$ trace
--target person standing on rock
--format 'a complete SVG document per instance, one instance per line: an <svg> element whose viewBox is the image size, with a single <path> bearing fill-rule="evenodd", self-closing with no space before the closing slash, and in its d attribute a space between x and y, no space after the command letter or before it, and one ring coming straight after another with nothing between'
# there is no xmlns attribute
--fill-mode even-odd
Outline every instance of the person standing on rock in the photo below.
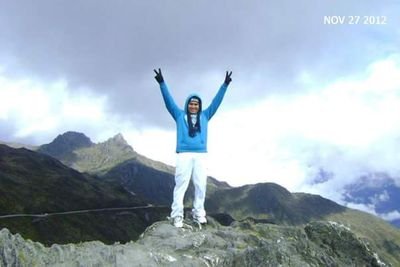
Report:
<svg viewBox="0 0 400 267"><path fill-rule="evenodd" d="M203 110L201 98L195 94L189 95L185 102L184 109L180 109L169 92L167 84L165 82L160 69L154 70L156 74L155 78L160 85L161 93L168 111L172 116L176 123L177 133L177 139L176 150L177 156L175 176L175 185L173 193L173 202L171 206L171 218L175 227L183 227L184 209L183 199L191 178L193 178L193 182L195 189L195 193L192 212L193 219L202 224L207 223L206 214L204 207L204 203L206 195L207 177L206 169L207 139L208 122L216 112L222 101L231 79L232 72L226 72L225 80L212 101L209 107Z"/></svg>

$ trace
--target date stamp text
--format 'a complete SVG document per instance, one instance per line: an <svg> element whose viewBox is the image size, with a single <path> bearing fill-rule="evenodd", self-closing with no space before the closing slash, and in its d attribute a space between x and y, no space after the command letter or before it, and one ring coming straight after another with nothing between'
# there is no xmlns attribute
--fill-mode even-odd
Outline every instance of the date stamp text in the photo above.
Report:
<svg viewBox="0 0 400 267"><path fill-rule="evenodd" d="M352 16L341 16L334 15L330 16L324 16L323 19L323 24L328 25L360 25L358 24L367 25L385 25L389 22L388 21L386 16L360 16L356 15Z"/></svg>

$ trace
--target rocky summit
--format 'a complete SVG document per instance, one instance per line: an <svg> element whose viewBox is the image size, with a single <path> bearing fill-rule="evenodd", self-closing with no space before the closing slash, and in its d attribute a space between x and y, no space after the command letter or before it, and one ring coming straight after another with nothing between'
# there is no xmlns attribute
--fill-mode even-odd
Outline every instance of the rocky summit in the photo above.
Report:
<svg viewBox="0 0 400 267"><path fill-rule="evenodd" d="M259 223L255 223L248 220L236 222L229 226L222 226L209 216L209 224L200 229L186 220L183 228L175 228L167 221L159 221L148 227L137 241L121 244L106 245L98 241L94 241L75 244L59 245L55 244L50 247L46 247L39 243L24 239L18 234L13 235L6 229L0 230L0 266L145 266L276 266L390 266L381 261L376 253L369 248L367 242L357 237L349 228L334 222L314 222L301 226L287 226Z"/></svg>

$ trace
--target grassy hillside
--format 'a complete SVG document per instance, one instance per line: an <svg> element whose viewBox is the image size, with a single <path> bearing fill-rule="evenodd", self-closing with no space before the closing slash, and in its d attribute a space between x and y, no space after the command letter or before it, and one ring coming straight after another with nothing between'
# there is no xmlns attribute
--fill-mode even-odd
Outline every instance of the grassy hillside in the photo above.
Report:
<svg viewBox="0 0 400 267"><path fill-rule="evenodd" d="M52 157L25 149L15 149L0 144L0 215L15 214L39 214L68 211L114 207L131 207L144 206L148 204L140 198L129 193L120 184L112 184L92 176L80 173L64 165ZM94 240L98 239L108 243L118 241L134 239L149 225L157 220L165 218L168 212L166 209L158 210L154 209L107 212L100 212L69 215L58 215L43 217L0 218L0 228L7 227L14 233L19 232L25 237L47 244L54 242L62 243L67 242L78 242L82 240Z"/></svg>
<svg viewBox="0 0 400 267"><path fill-rule="evenodd" d="M133 196L124 190L122 186L108 183L91 176L82 174L72 169L67 167L57 160L45 155L28 150L23 148L19 149L14 149L0 144L0 193L2 197L0 199L0 214L17 213L53 212L60 211L92 208L121 206L128 205L142 205L144 202L137 197Z"/></svg>

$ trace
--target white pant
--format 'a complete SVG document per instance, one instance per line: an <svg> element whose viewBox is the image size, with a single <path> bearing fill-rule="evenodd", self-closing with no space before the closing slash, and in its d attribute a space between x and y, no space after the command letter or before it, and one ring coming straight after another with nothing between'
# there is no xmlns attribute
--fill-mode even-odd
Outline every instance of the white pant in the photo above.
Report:
<svg viewBox="0 0 400 267"><path fill-rule="evenodd" d="M183 202L185 193L188 187L191 177L193 177L193 181L195 192L193 206L193 215L198 216L205 216L206 214L204 207L204 203L206 195L207 178L206 167L206 153L199 153L185 152L183 153L178 153L177 156L175 178L175 185L173 195L173 202L171 208L171 217L181 216L184 217L184 206Z"/></svg>

